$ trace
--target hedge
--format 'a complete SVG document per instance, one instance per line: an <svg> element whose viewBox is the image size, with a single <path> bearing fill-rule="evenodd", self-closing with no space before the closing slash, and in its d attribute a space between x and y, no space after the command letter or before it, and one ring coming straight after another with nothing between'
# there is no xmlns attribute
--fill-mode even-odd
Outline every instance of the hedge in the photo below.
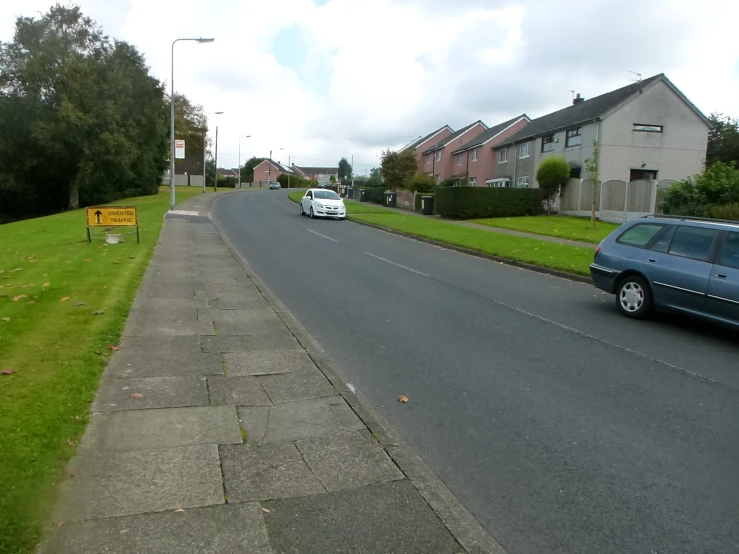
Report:
<svg viewBox="0 0 739 554"><path fill-rule="evenodd" d="M290 188L311 188L317 186L317 181L302 178L295 176L290 176ZM277 180L283 188L288 188L288 175L283 173L278 176Z"/></svg>
<svg viewBox="0 0 739 554"><path fill-rule="evenodd" d="M436 189L435 202L435 212L443 217L453 219L467 219L540 215L544 213L544 195L541 189L497 188L459 187L440 187Z"/></svg>

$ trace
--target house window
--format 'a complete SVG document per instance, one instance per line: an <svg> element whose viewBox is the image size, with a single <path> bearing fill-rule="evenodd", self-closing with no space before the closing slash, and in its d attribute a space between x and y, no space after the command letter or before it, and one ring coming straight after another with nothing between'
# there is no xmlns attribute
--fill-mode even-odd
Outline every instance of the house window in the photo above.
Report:
<svg viewBox="0 0 739 554"><path fill-rule="evenodd" d="M477 148L471 151L471 160L472 162L476 162L478 159L478 150Z"/></svg>
<svg viewBox="0 0 739 554"><path fill-rule="evenodd" d="M554 135L550 135L542 138L542 143L541 152L543 153L550 152L554 150Z"/></svg>
<svg viewBox="0 0 739 554"><path fill-rule="evenodd" d="M519 147L519 158L525 158L529 156L529 142L522 144Z"/></svg>
<svg viewBox="0 0 739 554"><path fill-rule="evenodd" d="M432 156L431 154L427 154L425 157L425 161L426 165L430 165L432 161Z"/></svg>
<svg viewBox="0 0 739 554"><path fill-rule="evenodd" d="M578 146L582 144L581 128L577 128L566 131L566 142L565 147L569 147Z"/></svg>
<svg viewBox="0 0 739 554"><path fill-rule="evenodd" d="M629 181L645 180L656 180L658 171L654 170L634 169L630 169L630 174Z"/></svg>
<svg viewBox="0 0 739 554"><path fill-rule="evenodd" d="M518 177L518 188L528 188L529 186L529 177L527 176L521 176L523 177Z"/></svg>
<svg viewBox="0 0 739 554"><path fill-rule="evenodd" d="M474 187L477 185L477 181L476 177L473 177L469 179L469 186Z"/></svg>
<svg viewBox="0 0 739 554"><path fill-rule="evenodd" d="M442 154L441 150L440 150L436 152L435 158L437 162L442 160L441 159Z"/></svg>
<svg viewBox="0 0 739 554"><path fill-rule="evenodd" d="M663 126L659 125L635 124L633 124L633 131L640 132L644 132L663 133Z"/></svg>
<svg viewBox="0 0 739 554"><path fill-rule="evenodd" d="M503 149L498 152L498 163L506 163L507 161L507 149Z"/></svg>
<svg viewBox="0 0 739 554"><path fill-rule="evenodd" d="M456 155L456 164L459 166L463 165L462 164L463 156L461 153Z"/></svg>
<svg viewBox="0 0 739 554"><path fill-rule="evenodd" d="M506 188L510 186L510 180L506 178L504 179L495 179L489 180L485 183L487 183L489 187L498 188Z"/></svg>

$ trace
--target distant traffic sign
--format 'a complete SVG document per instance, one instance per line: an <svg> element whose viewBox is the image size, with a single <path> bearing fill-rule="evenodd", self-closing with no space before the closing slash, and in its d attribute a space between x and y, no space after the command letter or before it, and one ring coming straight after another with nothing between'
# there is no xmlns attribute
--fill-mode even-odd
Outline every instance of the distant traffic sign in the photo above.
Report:
<svg viewBox="0 0 739 554"><path fill-rule="evenodd" d="M185 151L185 140L175 140L175 158L178 159L184 159L186 158Z"/></svg>
<svg viewBox="0 0 739 554"><path fill-rule="evenodd" d="M137 207L109 207L87 207L87 216L88 226L94 227L99 226L138 226L137 215Z"/></svg>

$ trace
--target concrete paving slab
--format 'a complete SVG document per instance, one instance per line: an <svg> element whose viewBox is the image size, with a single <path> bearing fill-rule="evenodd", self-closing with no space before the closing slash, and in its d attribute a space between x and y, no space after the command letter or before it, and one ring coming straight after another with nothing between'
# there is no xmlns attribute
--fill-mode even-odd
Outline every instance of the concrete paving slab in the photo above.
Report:
<svg viewBox="0 0 739 554"><path fill-rule="evenodd" d="M195 290L204 290L204 285L199 283L185 284L151 283L149 284L143 284L139 290L138 294L148 297L153 297L166 299L193 298Z"/></svg>
<svg viewBox="0 0 739 554"><path fill-rule="evenodd" d="M265 335L281 331L285 329L284 323L273 313L271 317L266 317L261 320L256 320L252 322L228 322L214 321L213 324L217 335L244 336Z"/></svg>
<svg viewBox="0 0 739 554"><path fill-rule="evenodd" d="M120 345L128 350L140 353L179 354L189 354L193 355L202 353L199 336L184 335L182 336L135 336L123 337Z"/></svg>
<svg viewBox="0 0 739 554"><path fill-rule="evenodd" d="M123 336L172 336L195 335L215 335L215 331L212 322L196 320L194 321L168 321L158 322L133 318L128 321L123 332Z"/></svg>
<svg viewBox="0 0 739 554"><path fill-rule="evenodd" d="M205 283L205 290L218 293L219 295L225 293L232 293L236 295L243 294L247 294L255 291L255 286L253 283L245 281L239 281L239 282L227 284L219 283Z"/></svg>
<svg viewBox="0 0 739 554"><path fill-rule="evenodd" d="M67 466L70 478L61 484L61 500L56 513L55 521L67 521L108 517L220 504L224 503L222 482L217 445L205 445L181 448L165 448L154 450L76 456Z"/></svg>
<svg viewBox="0 0 739 554"><path fill-rule="evenodd" d="M270 409L269 405L264 407L238 407L237 410L239 421L246 434L248 443L257 444L262 444L268 427Z"/></svg>
<svg viewBox="0 0 739 554"><path fill-rule="evenodd" d="M101 379L96 399L92 404L92 411L112 411L195 406L203 406L209 404L208 392L205 377L196 376L133 378L113 379ZM132 398L130 394L142 394L143 398Z"/></svg>
<svg viewBox="0 0 739 554"><path fill-rule="evenodd" d="M180 512L172 511L66 523L56 531L47 545L42 549L41 554L264 554L272 554L263 518L263 512L258 502L193 508Z"/></svg>
<svg viewBox="0 0 739 554"><path fill-rule="evenodd" d="M367 430L351 432L297 441L296 444L309 467L329 491L360 487L374 483L403 479L403 475L390 459L384 450Z"/></svg>
<svg viewBox="0 0 739 554"><path fill-rule="evenodd" d="M325 489L309 469L293 443L282 443L266 445L246 444L239 445L228 445L220 448L220 453L226 492L229 502L245 502L325 493Z"/></svg>
<svg viewBox="0 0 739 554"><path fill-rule="evenodd" d="M314 368L310 370L290 373L267 375L260 377L260 381L273 403L277 404L325 397L337 396L338 392L326 378L320 370Z"/></svg>
<svg viewBox="0 0 739 554"><path fill-rule="evenodd" d="M255 292L242 295L240 298L236 299L236 297L230 298L208 298L208 307L213 309L230 310L236 310L253 309L259 306L259 302L264 300L261 294ZM218 293L210 293L215 296Z"/></svg>
<svg viewBox="0 0 739 554"><path fill-rule="evenodd" d="M220 444L241 443L242 439L235 408L227 406L204 406L200 407L167 408L152 410L136 410L116 412L94 412L78 448L79 453L92 452L112 452L209 444Z"/></svg>
<svg viewBox="0 0 739 554"><path fill-rule="evenodd" d="M228 375L263 375L315 370L316 366L305 351L289 350L274 350L272 351L250 352L240 352L228 353L223 355L225 369Z"/></svg>
<svg viewBox="0 0 739 554"><path fill-rule="evenodd" d="M197 313L198 320L203 321L236 322L257 323L266 320L281 322L281 321L274 311L269 306L263 297L260 299L254 299L255 307L261 309L228 309L198 308ZM282 329L286 328L283 323Z"/></svg>
<svg viewBox="0 0 739 554"><path fill-rule="evenodd" d="M345 432L364 430L365 426L341 397L334 397L295 402L270 407L268 424L262 442L268 443L292 441ZM248 426L245 421L248 436Z"/></svg>
<svg viewBox="0 0 739 554"><path fill-rule="evenodd" d="M301 350L300 345L291 333L287 331L282 331L264 335L246 336L201 336L201 344L204 352L218 352L222 353L243 352L273 351L278 350Z"/></svg>
<svg viewBox="0 0 739 554"><path fill-rule="evenodd" d="M269 397L260 383L258 377L242 376L219 376L215 375L208 378L208 389L210 397L210 404L215 405L248 406L270 406L272 403Z"/></svg>
<svg viewBox="0 0 739 554"><path fill-rule="evenodd" d="M275 552L289 553L376 554L458 554L464 551L415 489L410 482L403 480L323 495L269 501L262 504L271 512L264 515L271 544Z"/></svg>
<svg viewBox="0 0 739 554"><path fill-rule="evenodd" d="M188 306L176 305L168 305L148 306L142 302L142 304L134 309L130 311L127 321L129 322L133 320L138 321L167 322L165 321L193 321L197 320L197 308L193 305Z"/></svg>
<svg viewBox="0 0 739 554"><path fill-rule="evenodd" d="M103 375L104 378L144 377L169 377L173 376L223 374L224 370L223 363L220 355L216 353L207 354L200 352L199 348L194 351L162 353L144 352L136 352L125 349L115 353L112 358Z"/></svg>
<svg viewBox="0 0 739 554"><path fill-rule="evenodd" d="M188 308L207 307L207 299L203 298L197 297L197 293L203 293L207 291L195 291L196 293L192 298L179 298L175 299L159 298L153 298L142 295L137 295L131 310L150 310L155 311L159 309L165 310L173 307L182 308Z"/></svg>

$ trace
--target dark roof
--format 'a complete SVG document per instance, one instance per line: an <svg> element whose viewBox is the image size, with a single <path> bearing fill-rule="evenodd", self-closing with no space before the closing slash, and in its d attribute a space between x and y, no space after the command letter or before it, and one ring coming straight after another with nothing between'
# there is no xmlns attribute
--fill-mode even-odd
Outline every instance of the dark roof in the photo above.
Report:
<svg viewBox="0 0 739 554"><path fill-rule="evenodd" d="M445 125L423 137L420 137L402 148L400 151L411 150L415 149L422 144L441 131L446 128L453 132L453 130L447 125Z"/></svg>
<svg viewBox="0 0 739 554"><path fill-rule="evenodd" d="M499 146L509 145L526 139L533 138L546 133L581 123L586 123L604 115L636 94L643 88L661 79L666 79L662 73L654 76L601 95L591 98L557 111L532 120L528 125L504 141Z"/></svg>
<svg viewBox="0 0 739 554"><path fill-rule="evenodd" d="M295 166L300 170L307 174L338 174L338 167L317 167Z"/></svg>
<svg viewBox="0 0 739 554"><path fill-rule="evenodd" d="M482 145L518 121L522 118L529 119L526 114L522 114L516 117L490 128L477 136L452 153L461 152Z"/></svg>
<svg viewBox="0 0 739 554"><path fill-rule="evenodd" d="M482 124L487 130L487 126L480 120L478 120L462 128L443 139L431 148L424 151L423 154L433 152L442 148L448 144L462 135L477 124Z"/></svg>

